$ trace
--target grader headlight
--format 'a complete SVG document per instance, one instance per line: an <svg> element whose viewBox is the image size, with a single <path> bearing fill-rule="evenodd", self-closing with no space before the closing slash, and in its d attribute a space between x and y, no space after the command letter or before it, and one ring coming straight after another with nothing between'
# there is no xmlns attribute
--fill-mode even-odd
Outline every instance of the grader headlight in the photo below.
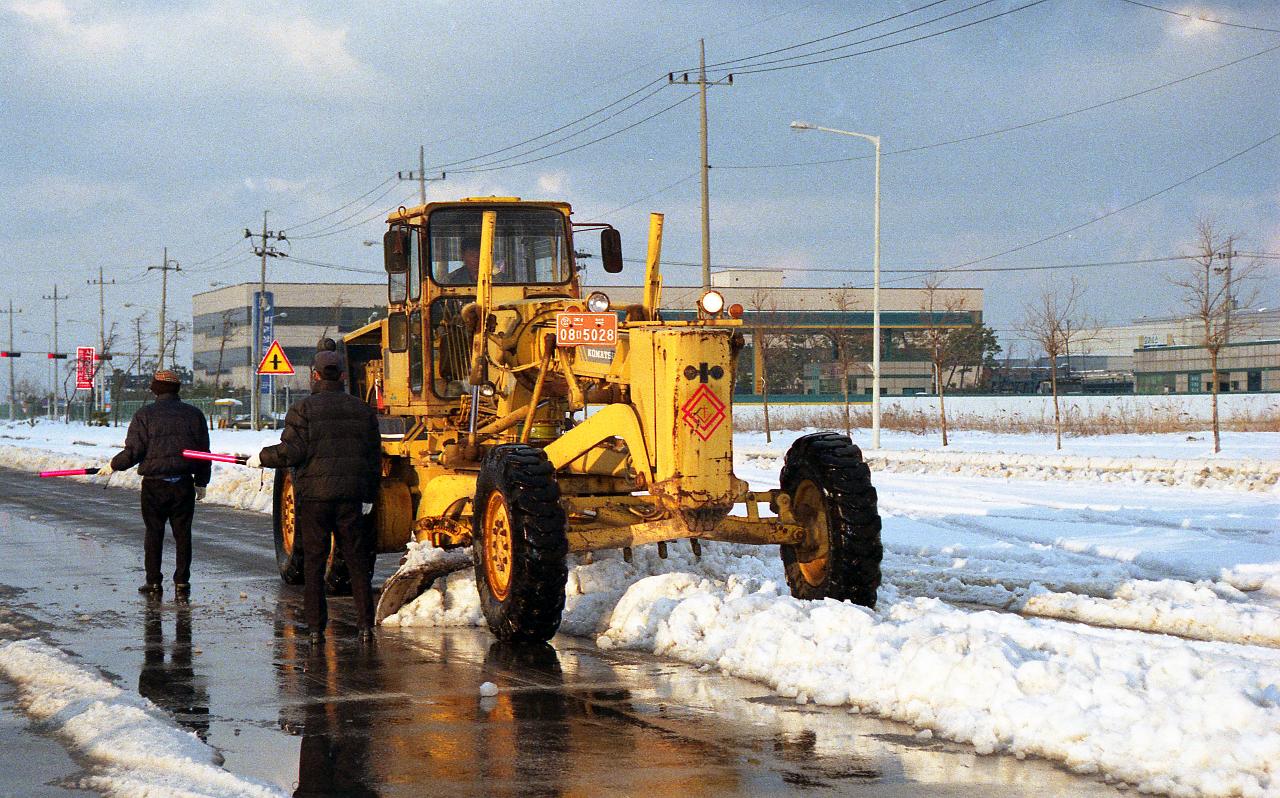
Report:
<svg viewBox="0 0 1280 798"><path fill-rule="evenodd" d="M588 297L586 301L587 309L592 312L601 313L608 311L610 306L610 299L606 294L600 291L594 291Z"/></svg>
<svg viewBox="0 0 1280 798"><path fill-rule="evenodd" d="M719 313L724 309L725 302L723 295L716 291L711 290L704 293L698 301L698 305L701 310L707 314L713 316Z"/></svg>

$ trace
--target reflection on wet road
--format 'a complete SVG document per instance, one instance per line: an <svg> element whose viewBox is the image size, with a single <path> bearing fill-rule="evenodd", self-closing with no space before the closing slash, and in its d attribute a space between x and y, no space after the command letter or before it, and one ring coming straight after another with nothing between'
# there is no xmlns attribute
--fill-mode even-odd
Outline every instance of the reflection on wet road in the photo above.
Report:
<svg viewBox="0 0 1280 798"><path fill-rule="evenodd" d="M136 493L71 482L52 484L0 468L0 584L15 589L0 599L7 610L29 619L46 639L76 653L124 686L132 686L223 754L227 769L275 784L297 796L565 796L804 795L1113 796L1119 792L1040 762L976 755L968 748L916 737L908 726L782 700L758 685L635 653L598 650L587 640L558 636L550 646L507 646L478 629L385 629L372 648L356 645L349 599L332 601L332 635L313 651L303 632L300 592L277 579L267 517L203 505L196 515L192 602L147 601L133 590L141 578L141 536ZM480 696L484 681L498 685L497 696ZM378 573L386 575L395 559L385 556Z"/></svg>

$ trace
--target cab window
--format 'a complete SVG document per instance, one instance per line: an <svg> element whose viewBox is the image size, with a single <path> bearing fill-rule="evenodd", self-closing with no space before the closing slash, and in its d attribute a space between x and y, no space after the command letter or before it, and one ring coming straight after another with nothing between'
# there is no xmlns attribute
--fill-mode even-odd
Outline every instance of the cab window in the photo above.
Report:
<svg viewBox="0 0 1280 798"><path fill-rule="evenodd" d="M409 230L408 239L409 243L407 256L408 260L408 296L411 301L417 301L421 295L422 273L421 230L414 228Z"/></svg>
<svg viewBox="0 0 1280 798"><path fill-rule="evenodd" d="M409 387L412 394L420 395L423 387L424 365L424 357L422 327L422 315L420 310L416 309L408 317L409 326L408 333L409 377Z"/></svg>
<svg viewBox="0 0 1280 798"><path fill-rule="evenodd" d="M571 279L572 270L564 215L554 209L536 208L498 208L494 247L494 285L535 284L559 284ZM442 285L473 285L477 282L482 214L485 208L443 208L432 213L428 222L429 250L428 254L433 281Z"/></svg>

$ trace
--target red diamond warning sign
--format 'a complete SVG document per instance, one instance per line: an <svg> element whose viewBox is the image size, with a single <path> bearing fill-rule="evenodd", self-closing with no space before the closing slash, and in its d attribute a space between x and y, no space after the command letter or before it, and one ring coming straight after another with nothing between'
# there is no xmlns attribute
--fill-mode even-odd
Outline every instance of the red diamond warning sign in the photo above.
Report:
<svg viewBox="0 0 1280 798"><path fill-rule="evenodd" d="M294 375L294 369L277 340L273 340L261 361L257 370L258 375Z"/></svg>
<svg viewBox="0 0 1280 798"><path fill-rule="evenodd" d="M701 384L691 397L685 402L681 409L682 418L703 441L707 440L718 428L726 417L726 406L710 389L707 384Z"/></svg>

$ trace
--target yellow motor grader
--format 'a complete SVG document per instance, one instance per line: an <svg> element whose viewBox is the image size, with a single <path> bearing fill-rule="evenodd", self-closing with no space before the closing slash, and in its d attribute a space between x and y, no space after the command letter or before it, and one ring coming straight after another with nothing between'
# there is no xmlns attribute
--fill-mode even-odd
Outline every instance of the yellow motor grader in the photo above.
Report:
<svg viewBox="0 0 1280 798"><path fill-rule="evenodd" d="M727 307L719 292L707 291L687 320L663 320L660 309L662 215L651 214L643 302L619 308L600 290L581 297L574 231L599 230L602 267L611 274L622 270L620 235L610 225L574 223L567 203L486 196L400 209L389 216L383 247L388 286L388 316L344 336L349 390L378 408L383 426L381 486L373 517L377 552L403 552L411 540L447 549L470 546L481 603L491 631L502 640L547 640L557 631L564 605L568 554L606 550L656 544L661 557L670 545L689 545L697 555L703 540L778 545L792 595L803 598L833 598L873 606L880 579L881 545L876 493L860 451L846 436L825 432L798 438L786 455L778 489L756 492L732 468L732 387L742 339L740 306ZM275 528L278 565L285 581L301 582L301 549L295 538L290 473L276 474ZM404 566L382 588L380 619L428 588L431 578Z"/></svg>

